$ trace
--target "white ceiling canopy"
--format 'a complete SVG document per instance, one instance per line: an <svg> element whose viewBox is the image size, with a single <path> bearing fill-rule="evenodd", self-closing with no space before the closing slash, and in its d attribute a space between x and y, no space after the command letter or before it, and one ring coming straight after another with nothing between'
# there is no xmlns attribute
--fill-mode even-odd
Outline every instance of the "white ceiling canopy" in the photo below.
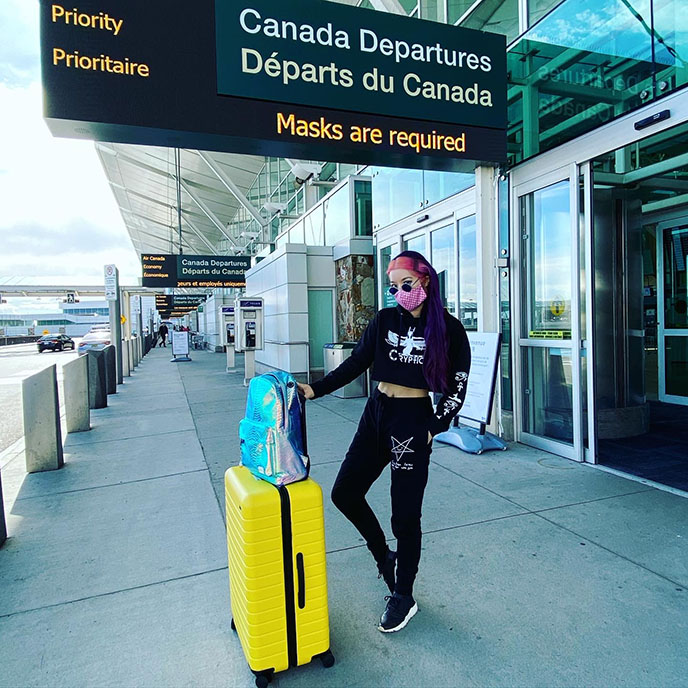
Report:
<svg viewBox="0 0 688 688"><path fill-rule="evenodd" d="M136 252L179 253L180 243L177 207L177 185L174 149L110 143L97 143L96 148ZM196 254L218 254L217 244L224 239L239 252L244 252L246 241L226 228L242 205L255 217L260 217L259 209L252 206L245 196L265 163L264 157L182 149L180 155L182 252Z"/></svg>

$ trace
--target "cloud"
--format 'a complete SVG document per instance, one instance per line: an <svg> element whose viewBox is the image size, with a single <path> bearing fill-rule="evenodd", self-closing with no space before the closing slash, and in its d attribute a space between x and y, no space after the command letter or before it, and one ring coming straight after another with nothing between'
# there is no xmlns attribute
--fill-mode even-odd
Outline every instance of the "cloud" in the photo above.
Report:
<svg viewBox="0 0 688 688"><path fill-rule="evenodd" d="M41 88L37 82L22 88L11 88L0 81L0 233L0 284L14 279L23 282L65 284L65 280L78 284L101 283L103 265L111 262L118 265L123 283L134 284L140 273L139 262L92 142L53 138L41 117Z"/></svg>
<svg viewBox="0 0 688 688"><path fill-rule="evenodd" d="M38 255L54 255L58 253L64 253L66 248L76 248L87 249L91 252L122 249L121 238L102 227L96 226L82 218L78 218L66 224L46 226L32 221L19 222L3 230L3 252L14 254L20 253L30 247L31 253Z"/></svg>
<svg viewBox="0 0 688 688"><path fill-rule="evenodd" d="M0 5L0 82L13 87L23 87L38 80L40 76L39 49L39 3L35 0L1 0Z"/></svg>

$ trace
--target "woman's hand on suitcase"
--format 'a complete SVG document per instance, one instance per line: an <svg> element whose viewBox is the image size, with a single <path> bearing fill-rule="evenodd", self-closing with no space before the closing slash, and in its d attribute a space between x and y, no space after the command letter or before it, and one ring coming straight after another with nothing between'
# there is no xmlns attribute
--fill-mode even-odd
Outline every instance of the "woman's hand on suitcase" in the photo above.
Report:
<svg viewBox="0 0 688 688"><path fill-rule="evenodd" d="M298 389L300 394L309 400L314 398L314 392L311 386L307 384L297 383Z"/></svg>

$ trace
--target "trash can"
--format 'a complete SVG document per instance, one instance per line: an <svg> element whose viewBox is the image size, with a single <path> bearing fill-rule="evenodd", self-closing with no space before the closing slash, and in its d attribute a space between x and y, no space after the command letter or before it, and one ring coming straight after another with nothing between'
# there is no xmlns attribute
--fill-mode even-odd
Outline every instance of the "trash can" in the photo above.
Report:
<svg viewBox="0 0 688 688"><path fill-rule="evenodd" d="M334 369L350 356L353 349L357 344L353 342L344 342L342 343L331 343L325 344L323 348L324 370L325 376ZM350 398L363 397L367 395L366 382L366 375L364 372L352 382L333 392L332 395L340 398Z"/></svg>

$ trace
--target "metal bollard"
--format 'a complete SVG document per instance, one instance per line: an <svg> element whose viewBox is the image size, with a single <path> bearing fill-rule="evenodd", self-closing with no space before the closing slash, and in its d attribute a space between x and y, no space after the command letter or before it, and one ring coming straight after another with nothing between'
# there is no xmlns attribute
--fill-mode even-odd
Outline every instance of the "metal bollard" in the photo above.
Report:
<svg viewBox="0 0 688 688"><path fill-rule="evenodd" d="M26 471L29 473L60 469L64 464L59 408L56 366L52 365L22 381L22 398L24 425Z"/></svg>
<svg viewBox="0 0 688 688"><path fill-rule="evenodd" d="M1 471L0 469L0 547L4 543L7 538L7 529L5 517L4 504L2 488Z"/></svg>
<svg viewBox="0 0 688 688"><path fill-rule="evenodd" d="M127 340L123 339L121 342L122 356L122 374L124 378L130 376L130 367Z"/></svg>
<svg viewBox="0 0 688 688"><path fill-rule="evenodd" d="M107 392L105 352L103 350L95 351L92 350L87 352L88 367L89 407L93 409L103 408L107 407Z"/></svg>
<svg viewBox="0 0 688 688"><path fill-rule="evenodd" d="M134 372L135 364L134 354L133 347L133 343L131 339L127 340L128 355L130 374Z"/></svg>
<svg viewBox="0 0 688 688"><path fill-rule="evenodd" d="M108 345L104 350L106 365L106 386L108 395L117 393L116 349L114 345Z"/></svg>
<svg viewBox="0 0 688 688"><path fill-rule="evenodd" d="M64 397L66 416L67 433L80 432L90 430L90 406L89 373L88 358L84 356L83 355L63 366L63 375Z"/></svg>

